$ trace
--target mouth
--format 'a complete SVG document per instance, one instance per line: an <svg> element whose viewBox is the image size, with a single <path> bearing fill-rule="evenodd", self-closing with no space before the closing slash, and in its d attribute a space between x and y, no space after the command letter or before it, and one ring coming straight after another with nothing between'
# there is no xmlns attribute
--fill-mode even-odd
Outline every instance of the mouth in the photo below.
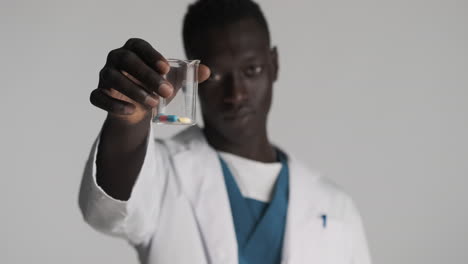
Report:
<svg viewBox="0 0 468 264"><path fill-rule="evenodd" d="M252 114L253 111L250 109L246 107L245 107L232 111L227 111L223 113L223 119L231 121L242 119Z"/></svg>

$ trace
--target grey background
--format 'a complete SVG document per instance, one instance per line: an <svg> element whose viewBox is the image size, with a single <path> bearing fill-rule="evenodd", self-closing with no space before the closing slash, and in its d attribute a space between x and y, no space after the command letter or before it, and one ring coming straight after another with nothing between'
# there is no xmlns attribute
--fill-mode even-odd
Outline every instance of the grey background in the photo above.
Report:
<svg viewBox="0 0 468 264"><path fill-rule="evenodd" d="M465 263L468 258L468 195L465 190L468 183L468 1L443 0L429 1L406 0L378 1L277 1L260 1L271 27L273 44L278 46L280 57L280 77L275 86L274 104L269 124L271 139L291 150L346 189L355 199L363 215L374 263ZM91 145L100 129L105 113L89 104L89 93L97 86L98 74L110 50L121 46L130 37L145 38L167 57L184 57L181 38L181 23L188 1L51 1L0 1L0 58L1 91L0 184L1 188L0 263L137 263L136 255L126 242L97 233L83 222L76 202L81 173ZM158 127L158 136L168 136L175 131Z"/></svg>

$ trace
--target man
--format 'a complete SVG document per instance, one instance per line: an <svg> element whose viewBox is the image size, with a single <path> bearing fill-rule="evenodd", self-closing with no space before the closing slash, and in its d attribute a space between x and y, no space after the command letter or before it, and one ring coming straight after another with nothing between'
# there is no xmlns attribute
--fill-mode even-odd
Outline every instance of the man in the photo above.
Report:
<svg viewBox="0 0 468 264"><path fill-rule="evenodd" d="M351 199L340 189L270 142L267 131L267 118L272 99L272 87L278 75L278 56L276 48L271 48L268 27L259 6L250 0L200 0L190 6L184 21L183 33L185 49L188 59L199 59L204 63L199 70L200 87L199 91L204 127L192 126L168 140L154 140L151 119L158 104L158 95L166 98L173 96L174 88L161 77L170 70L165 58L143 39L131 39L121 48L111 51L101 72L98 88L91 93L91 103L109 112L108 116L93 147L84 173L80 194L80 206L86 221L96 229L108 234L125 238L136 248L142 263L351 263L366 264L370 262L366 241L359 214Z"/></svg>

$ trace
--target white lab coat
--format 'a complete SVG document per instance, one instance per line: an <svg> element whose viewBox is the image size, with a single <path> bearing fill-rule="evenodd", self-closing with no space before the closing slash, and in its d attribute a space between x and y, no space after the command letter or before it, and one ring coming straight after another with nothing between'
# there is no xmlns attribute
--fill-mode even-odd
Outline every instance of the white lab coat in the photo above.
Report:
<svg viewBox="0 0 468 264"><path fill-rule="evenodd" d="M154 140L154 132L151 128L147 152L142 168L128 201L118 201L106 194L96 183L96 169L95 164L99 135L93 146L84 172L80 191L79 204L85 220L94 228L104 233L124 238L137 249L141 263L162 264L192 263L238 264L237 243L229 201L219 160L214 150L208 145L200 128L194 125L170 139ZM289 157L290 179L290 196L282 258L282 263L293 264L307 263L326 264L370 264L370 257L360 215L351 198L327 179L312 171L286 151ZM323 222L322 214L327 214L327 222Z"/></svg>

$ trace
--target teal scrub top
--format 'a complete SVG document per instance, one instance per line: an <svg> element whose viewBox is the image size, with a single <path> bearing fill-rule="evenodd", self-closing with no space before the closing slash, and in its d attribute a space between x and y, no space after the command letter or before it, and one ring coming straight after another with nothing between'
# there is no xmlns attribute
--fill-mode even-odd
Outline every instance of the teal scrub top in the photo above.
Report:
<svg viewBox="0 0 468 264"><path fill-rule="evenodd" d="M286 155L277 149L277 156L282 165L281 169L275 184L272 200L268 203L263 202L253 199L243 197L234 178L225 161L219 156L222 168L231 208L238 246L239 264L279 264L281 261L281 255L283 244L288 204L289 184L289 170Z"/></svg>

